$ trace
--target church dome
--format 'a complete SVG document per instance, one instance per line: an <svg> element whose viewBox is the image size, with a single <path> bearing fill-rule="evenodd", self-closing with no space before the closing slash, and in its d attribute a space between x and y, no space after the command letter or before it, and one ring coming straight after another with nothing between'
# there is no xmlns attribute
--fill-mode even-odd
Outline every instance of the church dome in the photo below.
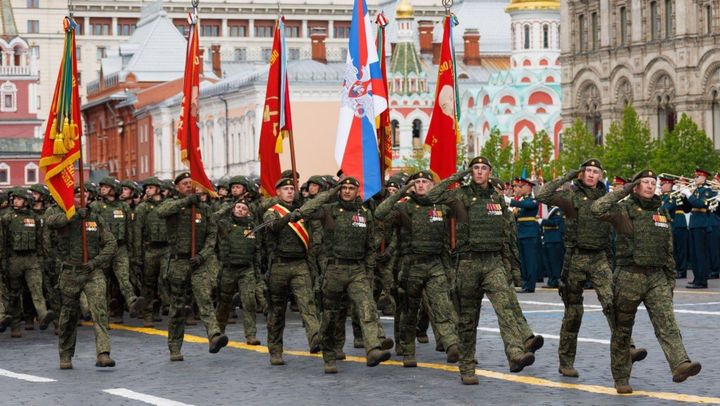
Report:
<svg viewBox="0 0 720 406"><path fill-rule="evenodd" d="M414 18L414 11L413 7L408 0L400 0L396 7L395 14L397 19L410 19Z"/></svg>
<svg viewBox="0 0 720 406"><path fill-rule="evenodd" d="M510 5L506 9L507 13L508 12L527 10L560 10L560 0L511 0Z"/></svg>

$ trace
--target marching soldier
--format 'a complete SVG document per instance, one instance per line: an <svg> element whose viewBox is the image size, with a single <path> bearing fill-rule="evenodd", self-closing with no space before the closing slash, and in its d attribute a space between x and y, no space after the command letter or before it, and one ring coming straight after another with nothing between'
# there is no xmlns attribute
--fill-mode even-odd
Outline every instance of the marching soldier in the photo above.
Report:
<svg viewBox="0 0 720 406"><path fill-rule="evenodd" d="M216 282L211 276L208 267L210 256L213 256L216 242L216 225L209 207L200 203L200 199L194 190L193 182L188 172L183 172L174 180L178 196L164 201L156 210L159 217L165 219L169 245L169 261L166 279L170 290L170 302L168 336L168 345L171 361L184 361L181 351L185 331L187 294L190 289L198 307L200 318L204 324L208 335L210 353L216 353L228 344L228 337L222 333L216 319L211 300L211 291ZM192 239L193 235L191 222L194 222L194 242Z"/></svg>
<svg viewBox="0 0 720 406"><path fill-rule="evenodd" d="M100 367L115 367L115 361L110 358L110 339L108 333L108 322L105 275L103 269L109 264L117 250L117 243L102 217L91 208L81 208L80 187L74 189L76 213L69 221L62 210L54 210L47 218L47 225L56 235L58 257L60 261L59 289L62 297L62 305L59 322L59 343L60 369L73 369L72 358L75 352L81 293L86 295L93 321L97 357L95 366ZM82 230L84 226L86 246L88 262L84 262L83 257ZM86 191L85 198L90 194Z"/></svg>
<svg viewBox="0 0 720 406"><path fill-rule="evenodd" d="M115 238L118 248L110 263L110 269L117 281L120 292L127 302L131 318L141 314L145 304L143 296L136 296L130 280L130 261L128 249L128 244L132 244L130 237L130 208L127 203L120 201L117 197L120 186L118 180L112 177L105 177L99 183L101 200L95 201L89 205L97 215L102 217ZM120 308L116 312L119 318L118 322L122 322L123 306L119 304Z"/></svg>
<svg viewBox="0 0 720 406"><path fill-rule="evenodd" d="M267 318L268 334L268 344L271 365L285 365L282 357L283 347L283 334L288 300L290 295L294 296L304 325L311 353L318 353L320 349L319 324L315 302L313 297L311 276L306 260L310 239L305 223L298 214L290 215L298 207L295 198L296 192L292 178L281 178L276 184L277 202L265 211L263 219L268 225L266 229L265 241L269 255L269 264L266 276L268 291L268 314Z"/></svg>
<svg viewBox="0 0 720 406"><path fill-rule="evenodd" d="M675 265L676 279L683 279L687 277L688 259L689 233L685 213L690 212L691 208L682 198L676 197L671 195L672 189L674 183L672 179L660 177L663 206L663 208L668 211L672 220L671 224L673 240L673 254Z"/></svg>
<svg viewBox="0 0 720 406"><path fill-rule="evenodd" d="M558 288L563 264L564 250L563 239L565 224L563 211L557 207L553 207L550 211L546 219L542 220L542 233L544 256L546 264L546 268L549 272L547 284L544 288Z"/></svg>
<svg viewBox="0 0 720 406"><path fill-rule="evenodd" d="M475 374L475 356L477 329L483 295L487 294L495 310L511 372L518 372L535 362L534 352L542 346L543 338L539 336L523 337L517 331L528 332L527 323L514 307L517 302L516 293L509 283L503 260L503 250L507 250L511 224L506 216L507 210L504 199L491 185L489 180L492 175L492 165L485 157L476 157L470 161L470 169L454 174L434 187L428 194L430 203L448 205L457 219L456 228L458 260L456 282L460 309L458 329L460 340L460 371L462 384L476 385L480 382ZM448 189L451 185L462 180L466 175L471 175L470 183L453 190Z"/></svg>
<svg viewBox="0 0 720 406"><path fill-rule="evenodd" d="M22 318L22 304L23 282L26 283L40 323L40 329L45 330L56 317L54 310L47 310L46 303L43 293L43 281L42 218L31 209L33 198L31 191L24 188L15 188L12 194L12 209L0 218L0 225L4 239L0 241L0 258L6 261L7 287L9 299L8 313L12 316L11 337L22 337L20 326Z"/></svg>
<svg viewBox="0 0 720 406"><path fill-rule="evenodd" d="M521 272L523 280L523 286L519 293L533 293L538 277L540 238L540 228L536 218L539 207L538 201L532 197L532 189L535 185L535 183L524 178L518 180L517 187L517 195L519 199L510 201L510 206L519 209L516 219L517 223L517 239L520 256Z"/></svg>
<svg viewBox="0 0 720 406"><path fill-rule="evenodd" d="M603 169L599 159L589 159L582 164L579 170L572 170L564 176L547 183L540 190L536 198L545 204L559 207L566 215L566 232L565 236L566 256L560 282L560 292L565 308L560 335L559 354L559 373L568 377L578 377L579 373L574 367L577 345L577 338L583 315L583 289L587 281L592 282L611 330L614 330L613 306L612 273L608 261L607 252L610 248L610 240L611 229L609 224L601 222L592 215L590 209L594 201L606 194L602 181ZM633 349L633 361L640 361L648 355L646 349ZM573 189L557 191L559 187L572 180Z"/></svg>
<svg viewBox="0 0 720 406"><path fill-rule="evenodd" d="M634 176L632 183L623 189L618 189L598 199L591 207L592 214L615 228L618 237L617 254L618 272L615 279L614 291L615 301L614 311L615 327L612 332L611 351L612 372L617 393L633 393L629 381L632 367L631 336L638 306L643 303L646 307L656 335L672 371L673 381L679 383L700 372L702 366L697 362L691 362L684 347L678 326L674 317L672 291L675 284L675 270L672 249L672 237L668 210L661 208L662 200L655 195L656 175L653 171L645 170ZM631 197L622 201L627 196Z"/></svg>
<svg viewBox="0 0 720 406"><path fill-rule="evenodd" d="M135 211L134 233L135 237L135 256L142 271L142 296L147 299L142 314L145 327L153 327L153 322L160 322L159 303L161 297L159 287L159 280L167 267L168 245L168 234L165 220L158 215L157 209L164 200L161 190L162 184L156 177L150 177L143 182L144 193L147 199L139 204Z"/></svg>
<svg viewBox="0 0 720 406"><path fill-rule="evenodd" d="M694 267L693 272L694 276L694 280L686 286L690 289L707 289L708 285L707 283L710 267L709 261L710 255L710 249L719 249L716 247L711 247L709 243L709 238L712 227L709 217L707 199L714 196L715 192L705 185L709 172L703 169L697 168L695 172L695 184L697 187L693 193L686 188L681 189L681 193L685 196L686 200L691 207L690 222L689 226L693 251Z"/></svg>
<svg viewBox="0 0 720 406"><path fill-rule="evenodd" d="M219 280L219 300L216 311L216 315L220 329L224 332L232 307L232 301L235 291L239 289L243 310L243 324L247 345L260 345L260 341L256 337L256 303L255 298L256 276L260 252L259 242L253 231L256 225L248 204L245 200L241 199L236 201L232 207L223 214L219 215L217 221L221 260L223 267Z"/></svg>
<svg viewBox="0 0 720 406"><path fill-rule="evenodd" d="M455 325L457 319L449 293L450 289L445 266L449 251L449 207L433 204L427 199L427 193L434 185L434 179L428 171L420 171L413 175L408 183L398 192L387 198L376 210L376 217L381 220L388 226L394 226L398 231L400 271L399 286L404 292L403 308L400 326L398 352L403 354L403 367L416 367L415 350L416 327L418 322L418 315L425 297L427 302L428 315L433 324L433 329L447 355L447 362L456 363L459 359L459 340ZM411 187L415 190L407 197L403 197Z"/></svg>

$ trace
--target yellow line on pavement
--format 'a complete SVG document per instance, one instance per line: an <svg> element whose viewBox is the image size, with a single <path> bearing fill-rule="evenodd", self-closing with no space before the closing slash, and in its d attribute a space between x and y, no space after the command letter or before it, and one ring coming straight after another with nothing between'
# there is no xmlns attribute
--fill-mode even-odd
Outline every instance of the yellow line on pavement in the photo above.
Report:
<svg viewBox="0 0 720 406"><path fill-rule="evenodd" d="M503 373L480 369L476 369L476 374L483 377L534 386L572 390L614 396L638 396L679 402L713 404L720 404L720 397L708 397L666 392L635 391L629 395L618 395L613 387L561 382L527 376ZM112 329L129 331L143 334L167 337L167 331L151 328L135 327L114 323L110 325ZM450 372L458 374L458 366L446 364L426 363L419 362L417 367ZM230 341L228 347L260 353L268 353L268 348L264 346L252 346L236 341ZM321 358L321 354L311 354L305 351L293 350L285 350L284 354L297 356ZM184 342L207 344L209 339L199 336L185 334ZM347 362L365 363L367 358L347 355ZM382 365L402 366L402 362L396 361L387 361ZM91 325L91 323L83 323L83 325Z"/></svg>
<svg viewBox="0 0 720 406"><path fill-rule="evenodd" d="M673 293L689 294L694 295L692 294L703 295L720 295L720 291L716 291L698 290L675 289ZM537 288L536 290L547 292L553 291L557 292L558 289L550 288Z"/></svg>

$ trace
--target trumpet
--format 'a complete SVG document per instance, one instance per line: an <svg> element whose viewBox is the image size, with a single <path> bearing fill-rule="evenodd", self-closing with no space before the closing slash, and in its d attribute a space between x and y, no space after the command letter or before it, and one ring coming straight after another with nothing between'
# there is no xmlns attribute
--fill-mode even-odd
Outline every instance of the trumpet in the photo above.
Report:
<svg viewBox="0 0 720 406"><path fill-rule="evenodd" d="M720 203L720 194L717 195L709 198L704 201L708 204L708 210L713 211L715 211Z"/></svg>

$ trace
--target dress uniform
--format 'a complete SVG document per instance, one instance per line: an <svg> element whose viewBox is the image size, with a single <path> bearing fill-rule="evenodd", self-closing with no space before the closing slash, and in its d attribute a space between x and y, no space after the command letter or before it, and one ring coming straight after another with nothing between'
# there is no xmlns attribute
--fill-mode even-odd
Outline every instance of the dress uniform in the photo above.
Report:
<svg viewBox="0 0 720 406"><path fill-rule="evenodd" d="M688 284L686 288L695 289L705 289L708 287L707 280L709 275L710 265L709 261L710 253L710 237L712 229L712 223L709 217L707 198L715 196L715 192L705 185L705 181L709 175L708 171L698 168L695 173L697 189L693 192L683 188L682 192L691 208L690 221L689 227L693 252L694 266L693 272L694 276L692 283Z"/></svg>
<svg viewBox="0 0 720 406"><path fill-rule="evenodd" d="M547 218L542 220L541 225L542 229L543 249L544 257L546 261L546 268L548 272L548 279L546 287L551 288L558 288L561 275L561 271L563 266L564 250L563 238L565 226L564 215L561 209L557 207L553 207L550 211Z"/></svg>
<svg viewBox="0 0 720 406"><path fill-rule="evenodd" d="M701 364L690 361L682 341L680 331L674 316L672 292L675 284L675 270L672 253L672 236L668 211L661 206L662 199L655 195L656 175L652 170L643 170L633 177L632 188L618 189L598 199L591 207L592 214L605 222L612 224L618 235L617 256L618 271L615 276L614 291L615 304L614 309L615 326L612 333L611 348L611 368L617 393L632 393L632 387L628 384L632 367L631 346L631 336L637 310L641 303L645 305L659 343L662 348L673 375L673 381L679 383L700 372Z"/></svg>
<svg viewBox="0 0 720 406"><path fill-rule="evenodd" d="M517 238L520 255L521 267L521 273L523 281L523 285L520 293L534 293L539 269L540 228L536 218L539 208L539 203L530 193L521 197L517 200L510 200L510 207L514 207L519 209L516 216L517 226ZM518 188L526 186L534 187L535 183L523 178L518 180Z"/></svg>
<svg viewBox="0 0 720 406"><path fill-rule="evenodd" d="M673 196L669 193L672 189L673 179L660 178L661 188L666 189L661 196L663 203L663 208L667 210L672 220L671 224L673 240L673 255L675 263L676 278L683 279L687 277L688 262L689 232L685 214L691 210L690 205L682 198Z"/></svg>

